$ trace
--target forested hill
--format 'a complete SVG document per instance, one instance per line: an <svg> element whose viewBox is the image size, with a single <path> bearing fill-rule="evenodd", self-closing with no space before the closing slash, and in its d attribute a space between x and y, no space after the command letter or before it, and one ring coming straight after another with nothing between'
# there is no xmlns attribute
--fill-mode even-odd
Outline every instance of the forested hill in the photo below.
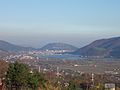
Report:
<svg viewBox="0 0 120 90"><path fill-rule="evenodd" d="M103 39L97 40L88 45L83 47L79 49L72 53L75 54L85 56L97 56L112 57L118 57L116 58L120 57L120 37L114 37L116 38Z"/></svg>

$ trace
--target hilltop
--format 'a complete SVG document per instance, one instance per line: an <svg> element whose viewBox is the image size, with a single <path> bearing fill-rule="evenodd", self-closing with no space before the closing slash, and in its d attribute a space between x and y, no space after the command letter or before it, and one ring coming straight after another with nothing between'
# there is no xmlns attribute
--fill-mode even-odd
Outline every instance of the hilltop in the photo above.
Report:
<svg viewBox="0 0 120 90"><path fill-rule="evenodd" d="M74 51L78 49L78 48L72 45L64 43L50 43L46 45L39 49L42 50L67 50Z"/></svg>
<svg viewBox="0 0 120 90"><path fill-rule="evenodd" d="M1 40L0 41L0 50L3 51L13 52L24 51L34 50L34 48L28 47L24 47L17 45L12 44L8 42Z"/></svg>
<svg viewBox="0 0 120 90"><path fill-rule="evenodd" d="M120 56L120 37L114 37L116 38L103 39L97 40L88 45L83 47L79 49L72 53L75 54L85 56L95 56L110 57L115 57L119 58Z"/></svg>

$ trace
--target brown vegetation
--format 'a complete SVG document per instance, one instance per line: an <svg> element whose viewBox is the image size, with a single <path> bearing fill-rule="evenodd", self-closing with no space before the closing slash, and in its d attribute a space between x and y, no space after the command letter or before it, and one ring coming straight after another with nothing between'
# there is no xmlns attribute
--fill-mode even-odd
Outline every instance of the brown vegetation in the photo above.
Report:
<svg viewBox="0 0 120 90"><path fill-rule="evenodd" d="M5 74L8 68L8 63L4 62L6 61L0 60L0 78L4 78L2 77L6 75Z"/></svg>

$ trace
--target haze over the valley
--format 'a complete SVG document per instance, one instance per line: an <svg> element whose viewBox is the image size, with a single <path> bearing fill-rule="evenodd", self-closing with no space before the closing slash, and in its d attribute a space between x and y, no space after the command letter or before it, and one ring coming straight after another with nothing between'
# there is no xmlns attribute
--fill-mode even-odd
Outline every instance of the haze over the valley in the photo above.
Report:
<svg viewBox="0 0 120 90"><path fill-rule="evenodd" d="M105 38L116 37L120 35L120 6L119 4L120 2L119 0L89 0L85 1L75 0L59 0L61 1L51 0L44 1L38 0L35 1L31 0L22 0L18 1L14 0L1 0L0 3L0 39L3 40L16 44L24 46L42 47L48 43L59 42L71 44L78 47L82 47L86 45L95 40Z"/></svg>

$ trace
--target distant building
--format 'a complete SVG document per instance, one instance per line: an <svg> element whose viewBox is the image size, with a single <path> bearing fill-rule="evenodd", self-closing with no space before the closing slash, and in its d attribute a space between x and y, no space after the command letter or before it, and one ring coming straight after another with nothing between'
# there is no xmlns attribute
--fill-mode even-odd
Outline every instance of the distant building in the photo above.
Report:
<svg viewBox="0 0 120 90"><path fill-rule="evenodd" d="M105 90L115 90L115 84L111 83L106 83L105 86Z"/></svg>
<svg viewBox="0 0 120 90"><path fill-rule="evenodd" d="M34 57L30 56L26 56L26 55L22 57L21 56L20 60L27 59L34 59Z"/></svg>

